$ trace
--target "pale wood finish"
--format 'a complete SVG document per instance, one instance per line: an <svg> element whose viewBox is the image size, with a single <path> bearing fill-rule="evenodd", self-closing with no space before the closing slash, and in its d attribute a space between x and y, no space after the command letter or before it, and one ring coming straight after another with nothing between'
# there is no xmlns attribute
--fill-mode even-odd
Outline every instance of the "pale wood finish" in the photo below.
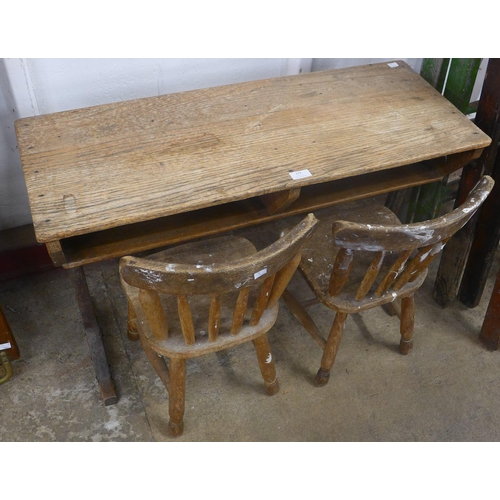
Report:
<svg viewBox="0 0 500 500"><path fill-rule="evenodd" d="M149 221L114 227L110 229L72 237L61 240L63 253L50 254L55 265L70 268L180 243L262 223L301 214L350 201L436 181L460 167L470 160L472 153L468 151L441 158L381 171L376 171L356 176L320 184L304 186L298 199L291 204L271 213L263 206L262 197L256 197L206 208L187 213L181 213Z"/></svg>
<svg viewBox="0 0 500 500"><path fill-rule="evenodd" d="M168 339L168 327L167 320L161 305L161 300L159 296L156 292L148 290L141 290L138 297L145 315L150 325L156 339L160 341ZM135 334L136 327L132 330Z"/></svg>
<svg viewBox="0 0 500 500"><path fill-rule="evenodd" d="M239 333L243 324L248 305L249 292L250 292L249 288L245 286L240 292L235 306L232 323L231 324L231 335L235 335Z"/></svg>
<svg viewBox="0 0 500 500"><path fill-rule="evenodd" d="M400 324L400 332L401 336L400 343L400 352L403 354L408 354L413 345L414 319L414 295L412 294L402 298L401 301Z"/></svg>
<svg viewBox="0 0 500 500"><path fill-rule="evenodd" d="M266 194L260 197L267 209L270 214L274 214L278 212L282 211L291 205L295 201L299 198L301 189L299 188L289 190Z"/></svg>
<svg viewBox="0 0 500 500"><path fill-rule="evenodd" d="M353 251L349 249L341 248L336 256L334 264L334 272L331 273L329 288L329 293L333 296L337 295L343 288L347 280L351 270L354 256Z"/></svg>
<svg viewBox="0 0 500 500"><path fill-rule="evenodd" d="M404 62L398 60L398 66L393 68L384 63L241 83L110 104L21 119L15 123L37 240L46 242L243 199L397 167L488 146L491 140ZM308 169L312 176L293 181L289 172Z"/></svg>
<svg viewBox="0 0 500 500"><path fill-rule="evenodd" d="M440 252L451 236L468 222L490 193L495 182L488 176L483 176L461 206L444 216L428 221L411 224L401 224L397 217L387 207L364 203L353 203L335 211L331 210L317 213L320 222L314 235L303 249L299 269L316 297L325 305L337 313L324 347L321 365L316 378L317 385L326 385L335 359L347 315L360 312L378 306L390 306L391 313L396 312L400 319L400 353L407 354L413 346L414 314L414 293L424 282L429 264ZM319 345L323 343L317 326L302 304L288 291L283 296L285 302L294 315ZM396 300L401 302L400 313L393 305Z"/></svg>
<svg viewBox="0 0 500 500"><path fill-rule="evenodd" d="M127 333L129 340L130 340L134 341L139 340L139 334L137 329L135 312L134 312L133 308L129 302L128 306L127 329ZM168 330L168 325L167 328Z"/></svg>
<svg viewBox="0 0 500 500"><path fill-rule="evenodd" d="M297 214L303 214L340 203L436 181L470 162L491 140L402 61L392 68L386 63L249 82L25 118L15 122L18 142L37 241L45 244L54 264L71 270L90 263L131 255ZM97 376L107 402L116 401L111 381ZM93 326L86 330L93 345L101 351L100 330ZM108 364L104 353L95 351L96 373ZM289 173L306 169L312 174L293 181ZM137 337L133 315L129 320L131 338ZM88 293L82 288L76 295Z"/></svg>
<svg viewBox="0 0 500 500"><path fill-rule="evenodd" d="M296 270L300 262L301 258L301 254L297 254L294 258L289 261L283 268L276 273L272 289L271 290L267 304L267 307L272 307L278 301Z"/></svg>
<svg viewBox="0 0 500 500"><path fill-rule="evenodd" d="M55 266L63 266L66 262L66 258L60 241L56 240L58 241L47 242L46 247L47 251L53 262Z"/></svg>
<svg viewBox="0 0 500 500"><path fill-rule="evenodd" d="M310 214L277 241L259 252L248 240L234 236L226 236L187 244L160 252L147 258L123 257L120 261L120 275L130 309L129 322L138 333L147 356L168 390L170 419L167 432L174 437L182 434L185 399L185 360L233 347L245 342L253 341L267 394L275 394L279 389L274 362L266 335L277 319L279 299L299 264L301 248L311 236L317 222L314 215ZM158 361L158 354L171 360L169 370L163 361Z"/></svg>

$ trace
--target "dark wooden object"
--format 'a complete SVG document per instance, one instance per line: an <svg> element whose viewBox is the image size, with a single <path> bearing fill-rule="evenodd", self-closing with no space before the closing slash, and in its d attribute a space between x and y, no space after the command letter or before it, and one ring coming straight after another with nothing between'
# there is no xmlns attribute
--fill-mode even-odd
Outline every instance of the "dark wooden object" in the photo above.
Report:
<svg viewBox="0 0 500 500"><path fill-rule="evenodd" d="M437 303L444 307L457 296L462 302L470 307L477 305L483 290L486 277L491 264L492 250L497 246L500 218L497 206L499 197L499 184L497 183L492 193L478 215L465 227L454 236L443 252L435 283L433 295ZM500 137L500 59L490 59L488 65L475 120L476 125L493 139L491 145L484 149L480 157L463 168L456 199L455 206L462 204L468 194L483 173L490 174L497 181L500 174L500 168L494 168Z"/></svg>
<svg viewBox="0 0 500 500"><path fill-rule="evenodd" d="M102 338L102 333L96 318L83 267L82 266L70 269L70 275L76 294L78 305L80 310L92 360L96 376L101 392L103 401L105 405L115 404L118 400L104 348Z"/></svg>
<svg viewBox="0 0 500 500"><path fill-rule="evenodd" d="M0 306L0 345L5 345L6 347L2 349L4 351L5 351L11 361L19 359L20 353L17 343L12 333L12 331ZM11 347L7 347L8 343Z"/></svg>
<svg viewBox="0 0 500 500"><path fill-rule="evenodd" d="M468 307L472 308L477 306L481 298L500 238L500 192L498 189L493 191L490 203L484 205L478 217L474 235L472 243L462 279L460 285L458 296L459 300ZM500 157L498 156L492 175L496 182L500 182Z"/></svg>
<svg viewBox="0 0 500 500"><path fill-rule="evenodd" d="M276 242L259 253L247 239L234 236L225 236L175 247L145 258L123 257L120 262L121 280L131 308L129 315L130 322L134 322L146 354L169 393L169 435L176 437L182 434L185 398L185 360L253 341L267 393L274 396L279 390L275 367L266 334L276 321L278 312L278 300L299 264L301 248L311 235L317 222L311 213L300 223ZM159 355L169 359L169 368Z"/></svg>
<svg viewBox="0 0 500 500"><path fill-rule="evenodd" d="M479 336L480 339L487 348L491 350L498 350L500 343L500 271L497 275L495 283L482 326Z"/></svg>
<svg viewBox="0 0 500 500"><path fill-rule="evenodd" d="M30 224L0 231L0 281L5 281L33 273L37 273L54 268L54 264L48 253L45 245L37 242L32 224Z"/></svg>
<svg viewBox="0 0 500 500"><path fill-rule="evenodd" d="M484 205L479 215L477 224L469 255L462 279L458 296L461 302L470 307L474 307L479 304L500 237L500 182L493 190L492 194ZM494 86L494 92L488 96L490 109L492 129L492 144L489 148L487 160L490 162L485 162L484 170L490 172L495 181L500 181L500 156L498 152L500 137L500 59L493 59L488 66L488 73L489 85Z"/></svg>
<svg viewBox="0 0 500 500"><path fill-rule="evenodd" d="M0 306L0 369L0 384L7 382L11 377L13 372L12 371L11 361L19 359L20 355L19 349L3 311Z"/></svg>
<svg viewBox="0 0 500 500"><path fill-rule="evenodd" d="M400 320L400 352L406 354L412 349L414 323L414 293L424 282L429 264L435 259L451 236L468 222L490 193L494 183L490 177L484 176L470 194L464 204L445 216L424 222L403 225L392 211L383 206L353 205L329 214L317 214L320 221L311 240L303 249L299 268L310 288L322 304L335 311L336 315L328 337L324 338L303 305L288 290L283 296L285 302L297 319L323 349L321 365L316 377L316 385L325 385L328 381L338 348L347 315L360 312L378 306L384 306L401 299Z"/></svg>

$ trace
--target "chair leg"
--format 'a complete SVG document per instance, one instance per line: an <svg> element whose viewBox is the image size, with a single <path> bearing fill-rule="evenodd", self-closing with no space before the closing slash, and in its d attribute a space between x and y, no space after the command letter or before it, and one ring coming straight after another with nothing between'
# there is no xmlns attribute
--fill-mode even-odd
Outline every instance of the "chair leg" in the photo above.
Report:
<svg viewBox="0 0 500 500"><path fill-rule="evenodd" d="M341 339L347 314L342 312L337 312L328 337L321 362L321 366L317 373L315 381L316 386L323 386L327 384L330 376L330 370L332 369Z"/></svg>
<svg viewBox="0 0 500 500"><path fill-rule="evenodd" d="M139 333L136 324L136 319L137 321L136 315L134 309L132 305L129 300L128 304L128 308L127 331L128 340L135 341L139 340Z"/></svg>
<svg viewBox="0 0 500 500"><path fill-rule="evenodd" d="M186 378L185 359L170 358L170 377L169 400L169 414L170 420L168 424L168 432L171 437L178 437L182 435L184 428L183 418L185 409L185 380Z"/></svg>
<svg viewBox="0 0 500 500"><path fill-rule="evenodd" d="M279 392L279 385L276 373L275 362L272 356L269 343L266 334L265 334L253 340L253 343L257 354L260 370L264 380L266 391L269 395L273 395Z"/></svg>
<svg viewBox="0 0 500 500"><path fill-rule="evenodd" d="M158 355L149 345L147 341L141 335L140 338L141 344L146 355L150 363L153 367L157 374L164 384L168 393L170 386L170 382L169 371L167 366L163 357Z"/></svg>
<svg viewBox="0 0 500 500"><path fill-rule="evenodd" d="M412 340L414 329L414 296L404 297L401 301L400 334L401 332L400 348L400 352L405 355L409 353L413 346L413 340Z"/></svg>
<svg viewBox="0 0 500 500"><path fill-rule="evenodd" d="M392 317L395 316L399 316L400 314L396 307L393 303L387 303L382 305L382 309L390 316Z"/></svg>
<svg viewBox="0 0 500 500"><path fill-rule="evenodd" d="M288 290L285 290L282 295L285 304L299 322L308 332L323 350L324 350L326 342L318 328L302 303L297 300ZM312 300L307 302L312 303Z"/></svg>

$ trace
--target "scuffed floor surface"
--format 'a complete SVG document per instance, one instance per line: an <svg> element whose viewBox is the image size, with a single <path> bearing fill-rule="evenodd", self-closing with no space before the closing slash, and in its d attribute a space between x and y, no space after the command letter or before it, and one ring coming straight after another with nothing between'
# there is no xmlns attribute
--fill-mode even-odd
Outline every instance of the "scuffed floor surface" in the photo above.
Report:
<svg viewBox="0 0 500 500"><path fill-rule="evenodd" d="M431 297L437 262L416 297L416 323L414 350L407 356L399 355L399 322L380 309L349 317L329 385L318 389L312 383L320 362L321 350L282 303L278 321L269 336L277 367L281 390L272 398L265 393L252 344L189 361L187 368L185 431L178 441L474 441L498 441L500 437L500 352L488 352L477 339L498 267L498 255L480 305L472 310L457 302L442 310ZM119 283L117 261L88 266L87 273L119 399L116 405L105 407L101 402L74 293L66 271L59 269L0 284L0 302L19 345L22 359L13 362L14 377L0 388L0 441L170 441L165 431L168 418L168 395L147 361L139 343L128 341L126 334L126 302ZM322 330L327 332L334 314L319 305L310 309ZM303 297L310 296L297 275L292 282L293 289Z"/></svg>

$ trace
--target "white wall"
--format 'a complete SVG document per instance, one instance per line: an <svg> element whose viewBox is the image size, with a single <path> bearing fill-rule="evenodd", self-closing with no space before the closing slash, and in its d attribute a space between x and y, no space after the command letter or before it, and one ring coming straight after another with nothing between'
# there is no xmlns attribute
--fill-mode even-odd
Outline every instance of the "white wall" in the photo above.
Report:
<svg viewBox="0 0 500 500"><path fill-rule="evenodd" d="M393 60L393 59L382 58L376 59L359 58L355 59L351 58L336 59L322 58L316 58L318 59L313 59L311 71L318 71L332 69L339 69L353 66L369 64ZM397 58L405 61L419 74L422 62L422 59L412 58Z"/></svg>
<svg viewBox="0 0 500 500"><path fill-rule="evenodd" d="M233 59L84 59L0 59L0 230L31 223L31 218L14 129L14 121L18 118L137 98L164 94L193 89L319 70L345 67L384 61L392 59L289 59L285 58ZM420 71L421 59L405 59L416 71Z"/></svg>
<svg viewBox="0 0 500 500"><path fill-rule="evenodd" d="M17 106L12 93L5 67L0 61L0 230L25 224L31 222L27 193L21 169L21 164L17 147L17 141L14 128L14 122L18 117L16 110Z"/></svg>

